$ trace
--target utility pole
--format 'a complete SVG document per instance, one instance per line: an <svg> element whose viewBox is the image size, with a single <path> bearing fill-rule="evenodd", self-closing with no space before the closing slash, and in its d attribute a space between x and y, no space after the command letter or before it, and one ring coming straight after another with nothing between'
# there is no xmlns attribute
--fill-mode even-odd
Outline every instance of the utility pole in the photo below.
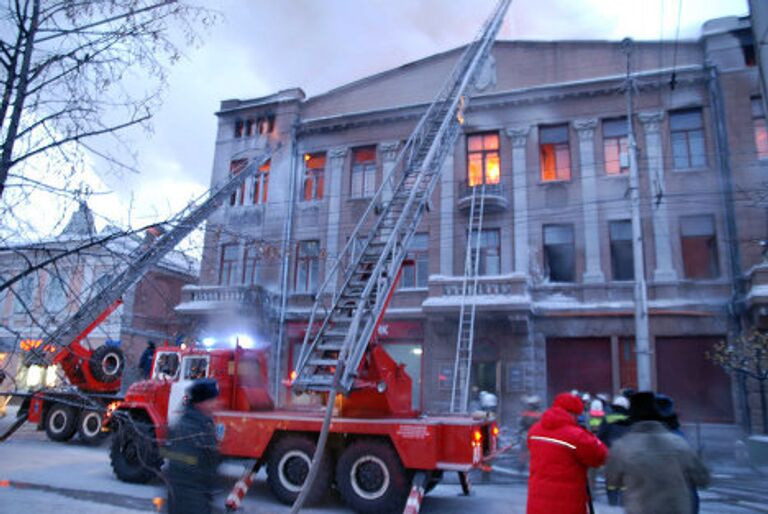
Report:
<svg viewBox="0 0 768 514"><path fill-rule="evenodd" d="M634 134L633 123L633 94L635 85L631 72L631 56L633 48L633 41L626 37L622 42L622 48L627 58L627 76L626 80L627 116L630 173L629 180L631 211L632 239L634 270L635 341L637 369L637 385L639 391L647 391L652 389L649 335L649 325L647 291L645 276L644 251L640 209L639 181L637 159L637 146Z"/></svg>

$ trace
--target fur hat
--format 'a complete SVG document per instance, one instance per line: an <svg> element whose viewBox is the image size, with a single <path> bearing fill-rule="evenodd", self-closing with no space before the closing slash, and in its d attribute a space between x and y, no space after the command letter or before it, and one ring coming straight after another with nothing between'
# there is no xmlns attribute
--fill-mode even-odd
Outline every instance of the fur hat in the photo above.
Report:
<svg viewBox="0 0 768 514"><path fill-rule="evenodd" d="M195 404L218 397L219 395L219 389L216 381L212 379L199 379L187 388L188 402L191 404Z"/></svg>
<svg viewBox="0 0 768 514"><path fill-rule="evenodd" d="M572 414L581 414L584 409L584 405L581 399L571 393L565 392L557 395L554 400L553 405L562 408Z"/></svg>
<svg viewBox="0 0 768 514"><path fill-rule="evenodd" d="M634 393L630 399L630 403L629 416L633 422L640 421L660 421L661 418L657 410L655 393L648 391Z"/></svg>
<svg viewBox="0 0 768 514"><path fill-rule="evenodd" d="M666 395L662 394L656 394L656 408L659 415L663 418L671 417L676 415L675 409L675 405L674 400L670 397Z"/></svg>

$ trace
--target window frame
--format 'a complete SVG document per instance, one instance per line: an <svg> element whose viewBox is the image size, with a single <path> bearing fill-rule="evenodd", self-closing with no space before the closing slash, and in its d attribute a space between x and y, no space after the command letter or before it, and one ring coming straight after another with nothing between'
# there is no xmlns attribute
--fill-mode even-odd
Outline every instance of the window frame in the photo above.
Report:
<svg viewBox="0 0 768 514"><path fill-rule="evenodd" d="M271 158L262 164L259 168L254 176L252 181L253 185L252 199L253 205L265 205L268 201L269 178L271 166Z"/></svg>
<svg viewBox="0 0 768 514"><path fill-rule="evenodd" d="M324 196L325 178L325 168L327 164L327 157L326 152L313 152L304 154L304 160L301 195L301 201L305 202L322 200ZM314 167L310 167L315 159L322 159L322 166ZM309 195L307 189L308 183L310 188Z"/></svg>
<svg viewBox="0 0 768 514"><path fill-rule="evenodd" d="M480 253L479 257L480 261L478 268L478 276L493 276L501 274L501 230L497 227L483 228L481 231ZM495 246L488 245L484 237L489 234L495 234L496 242ZM496 271L493 274L488 271L490 259L495 258L495 267ZM467 231L468 237L476 237L477 229L470 231ZM475 265L473 252L470 264L473 270ZM490 254L495 250L495 255Z"/></svg>
<svg viewBox="0 0 768 514"><path fill-rule="evenodd" d="M620 281L625 282L634 280L634 257L632 241L632 229L631 220L625 219L620 220L613 220L609 221L608 229L610 258L611 264L611 277L613 281ZM630 272L628 278L619 277L617 262L620 256L617 250L622 247L626 251L625 245L628 245L629 267ZM620 224L629 226L629 237L625 239L614 238L614 227Z"/></svg>
<svg viewBox="0 0 768 514"><path fill-rule="evenodd" d="M500 136L498 131L485 131L466 135L466 174L467 186L472 187L486 185L498 185L501 183ZM471 172L472 156L480 156L480 181L474 184ZM489 179L489 157L495 156L496 162L496 180ZM486 148L486 138L489 136L495 136L495 148ZM471 139L480 139L480 149L472 150Z"/></svg>
<svg viewBox="0 0 768 514"><path fill-rule="evenodd" d="M377 151L375 144L353 148L352 150L350 174L350 188L349 190L351 199L367 199L373 197L376 191ZM358 155L362 155L365 152L372 152L373 158L370 160L358 160ZM359 178L360 182L359 191L356 190L356 178Z"/></svg>
<svg viewBox="0 0 768 514"><path fill-rule="evenodd" d="M543 267L546 272L548 281L554 283L577 283L577 260L575 240L575 229L574 224L563 223L542 224L542 239ZM550 261L552 261L548 247L569 248L572 262L570 271L571 279L555 279L552 275L552 267ZM547 243L547 228L556 228L568 228L570 241L563 243ZM558 273L558 275L564 275L564 273Z"/></svg>
<svg viewBox="0 0 768 514"><path fill-rule="evenodd" d="M669 112L669 130L670 152L672 161L671 168L675 171L693 171L707 169L708 163L706 133L704 127L704 120L703 109L699 107L674 110ZM673 128L676 116L679 123L683 123L681 116L694 113L698 114L699 127L691 128ZM701 143L701 161L696 160L697 154L691 146L692 136L696 132L700 133ZM677 150L681 148L676 142L676 136L684 136L685 150L685 155L680 155ZM683 158L687 161L685 166L678 166L678 160Z"/></svg>
<svg viewBox="0 0 768 514"><path fill-rule="evenodd" d="M237 189L235 189L230 195L229 206L244 205L245 199L245 190L246 184L244 180ZM243 171L247 165L248 161L247 159L234 159L230 161L229 170L229 176L234 177Z"/></svg>
<svg viewBox="0 0 768 514"><path fill-rule="evenodd" d="M681 254L683 277L688 280L716 280L722 276L717 235L716 217L712 214L695 214L680 217L679 222L680 249ZM686 235L686 222L690 222L692 227L695 222L705 220L711 228L711 234L694 234ZM709 270L706 274L696 273L696 268L701 265L700 261L702 255L708 255L709 259L708 266ZM701 252L702 243L707 251ZM699 248L690 248L694 246L699 246Z"/></svg>
<svg viewBox="0 0 768 514"><path fill-rule="evenodd" d="M539 126L539 181L543 184L549 183L568 182L572 180L573 176L573 161L571 157L570 138L570 126L566 124L544 125ZM554 159L554 176L551 178L546 178L548 173L545 169L545 165L548 159L545 155L545 148L551 147L551 158ZM558 139L555 135L556 130L564 130L565 140L549 141ZM567 166L562 166L558 165L558 156L564 156L567 160ZM561 175L561 170L566 170L565 174Z"/></svg>
<svg viewBox="0 0 768 514"><path fill-rule="evenodd" d="M297 241L296 246L296 256L294 270L294 293L301 294L311 294L317 291L319 284L320 262L320 240L309 240ZM306 254L307 245L316 244L316 254ZM304 272L304 283L300 285L300 273Z"/></svg>
<svg viewBox="0 0 768 514"><path fill-rule="evenodd" d="M256 244L250 244L245 246L243 256L242 285L257 285L259 281L261 261L261 254L260 250Z"/></svg>
<svg viewBox="0 0 768 514"><path fill-rule="evenodd" d="M625 117L609 118L602 120L603 140L603 147L604 171L606 176L627 176L629 173L629 139L626 116ZM609 158L608 152L609 146L613 148L619 161ZM613 129L609 130L610 127L622 125L623 123L623 133L614 133ZM609 166L616 161L618 165L618 171L613 171ZM621 159L622 155L626 155L627 161L625 166L622 166Z"/></svg>
<svg viewBox="0 0 768 514"><path fill-rule="evenodd" d="M420 232L414 234L406 254L403 264L403 268L399 285L399 290L414 290L427 289L428 285L429 269L429 232ZM425 245L414 249L413 244L417 237L425 237ZM413 275L413 285L406 285L406 276L410 269L412 269ZM424 269L423 277L418 270Z"/></svg>
<svg viewBox="0 0 768 514"><path fill-rule="evenodd" d="M237 285L238 270L238 266L240 259L240 245L237 243L225 243L220 246L219 263L219 285L226 286L232 286ZM235 257L231 259L226 259L226 251L229 249L234 249ZM224 281L225 276L230 280ZM225 263L229 264L225 267Z"/></svg>

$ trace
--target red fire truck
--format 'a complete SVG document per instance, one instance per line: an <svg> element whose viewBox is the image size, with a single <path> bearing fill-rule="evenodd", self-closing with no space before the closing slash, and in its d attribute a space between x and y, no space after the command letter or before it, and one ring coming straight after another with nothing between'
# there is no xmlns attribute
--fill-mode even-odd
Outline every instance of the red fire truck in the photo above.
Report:
<svg viewBox="0 0 768 514"><path fill-rule="evenodd" d="M218 381L223 409L216 413L215 418L221 453L226 456L254 459L266 467L268 484L273 494L283 503L292 503L298 495L308 471L322 421L322 407L292 406L276 409L267 390L267 353L262 349L248 349L237 346L233 349L183 349L163 346L156 351L152 379L132 384L122 402L110 411L110 425L115 431L110 454L112 466L118 478L131 482L145 482L155 476L162 462L159 449L164 443L168 427L180 414L186 389L196 378L209 377ZM411 479L417 471L426 473L426 490L437 484L445 471L460 472L464 481L468 471L482 466L496 451L498 429L493 419L460 415L430 416L411 410L411 381L402 364L396 363L381 346L372 344L362 365L355 388L348 396L336 398L336 414L331 425L328 445L317 478L312 486L310 501L317 501L335 485L344 501L356 511L373 513L401 511L411 486Z"/></svg>

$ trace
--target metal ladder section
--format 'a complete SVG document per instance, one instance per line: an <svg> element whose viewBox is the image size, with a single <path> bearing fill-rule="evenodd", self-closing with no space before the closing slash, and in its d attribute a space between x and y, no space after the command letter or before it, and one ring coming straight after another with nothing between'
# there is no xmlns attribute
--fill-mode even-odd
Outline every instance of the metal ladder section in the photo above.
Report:
<svg viewBox="0 0 768 514"><path fill-rule="evenodd" d="M397 275L411 240L428 206L431 195L438 181L442 165L459 135L461 111L477 72L489 54L511 0L500 0L478 35L466 48L445 84L425 113L398 155L392 170L384 179L317 293L295 369L294 389L298 391L335 392L348 393L352 388L361 361L375 329L383 315Z"/></svg>
<svg viewBox="0 0 768 514"><path fill-rule="evenodd" d="M471 203L467 231L467 240L458 327L450 410L453 413L466 412L468 408L470 379L476 314L476 305L475 296L477 291L485 198L485 182L472 188Z"/></svg>
<svg viewBox="0 0 768 514"><path fill-rule="evenodd" d="M205 198L187 214L177 214L175 225L146 248L140 250L130 257L126 269L114 276L102 290L84 303L75 314L44 339L46 343L54 343L56 348L60 349L67 346L98 316L114 302L151 267L156 264L170 251L218 208L221 201L233 192L248 178L256 173L259 168L271 158L273 152L268 150L264 154L254 159L239 173L230 177L222 184L213 187ZM55 354L42 353L38 356L47 360L53 358ZM47 345L41 345L41 349Z"/></svg>

